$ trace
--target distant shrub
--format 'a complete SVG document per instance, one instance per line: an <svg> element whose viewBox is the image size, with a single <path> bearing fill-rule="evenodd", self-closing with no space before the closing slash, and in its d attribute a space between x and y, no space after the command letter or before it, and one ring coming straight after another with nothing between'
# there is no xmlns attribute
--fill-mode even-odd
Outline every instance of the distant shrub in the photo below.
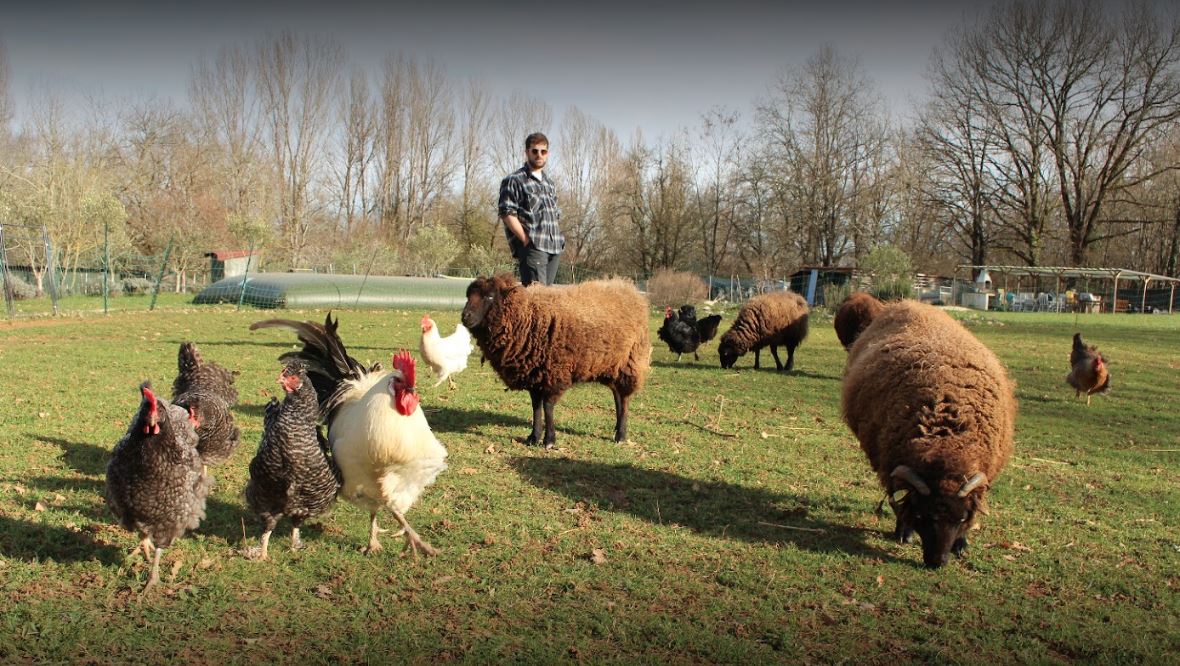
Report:
<svg viewBox="0 0 1180 666"><path fill-rule="evenodd" d="M433 276L443 272L461 252L460 244L447 229L440 225L422 227L407 240L405 259L406 267L412 275L425 276Z"/></svg>
<svg viewBox="0 0 1180 666"><path fill-rule="evenodd" d="M468 268L477 276L486 276L506 272L512 272L515 267L507 250L498 250L482 245L468 245L463 262L464 266Z"/></svg>
<svg viewBox="0 0 1180 666"><path fill-rule="evenodd" d="M141 277L125 277L122 282L123 292L127 295L141 295L151 292L154 287L154 282L149 279Z"/></svg>
<svg viewBox="0 0 1180 666"><path fill-rule="evenodd" d="M708 297L708 288L703 279L693 273L676 271L669 269L659 269L647 282L647 292L652 305L662 308L670 306L675 307L685 304L694 304Z"/></svg>
<svg viewBox="0 0 1180 666"><path fill-rule="evenodd" d="M36 288L14 273L7 273L8 284L12 290L12 295L15 300L26 300L35 298L37 294Z"/></svg>
<svg viewBox="0 0 1180 666"><path fill-rule="evenodd" d="M859 268L874 275L871 293L880 300L893 300L913 297L912 264L910 258L902 249L889 245L882 245L873 249L860 263Z"/></svg>

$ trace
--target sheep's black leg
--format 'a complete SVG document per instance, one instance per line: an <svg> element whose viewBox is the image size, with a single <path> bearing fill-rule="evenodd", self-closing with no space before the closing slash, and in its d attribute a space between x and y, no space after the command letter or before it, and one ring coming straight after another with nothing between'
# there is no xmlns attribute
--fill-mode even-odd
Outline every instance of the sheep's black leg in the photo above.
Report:
<svg viewBox="0 0 1180 666"><path fill-rule="evenodd" d="M529 389L532 405L533 414L532 429L530 436L526 439L526 444L531 445L539 444L542 440L542 427L543 423L542 400L542 392L538 389Z"/></svg>
<svg viewBox="0 0 1180 666"><path fill-rule="evenodd" d="M781 361L778 353L778 349L776 345L771 345L770 349L775 361L777 371L782 371L783 365Z"/></svg>
<svg viewBox="0 0 1180 666"><path fill-rule="evenodd" d="M787 345L788 353L788 358L787 363L785 369L792 372L794 363L794 356L796 348L796 345Z"/></svg>
<svg viewBox="0 0 1180 666"><path fill-rule="evenodd" d="M629 396L623 396L617 388L611 387L615 402L616 414L615 442L622 442L627 440L627 413L629 400Z"/></svg>
<svg viewBox="0 0 1180 666"><path fill-rule="evenodd" d="M755 349L754 352L755 357L754 358L754 369L760 369L760 349Z"/></svg>
<svg viewBox="0 0 1180 666"><path fill-rule="evenodd" d="M545 449L552 449L555 443L555 425L553 416L553 412L556 401L555 397L547 397L543 402L543 408L545 424L544 445Z"/></svg>
<svg viewBox="0 0 1180 666"><path fill-rule="evenodd" d="M966 549L968 545L967 541L963 536L954 541L951 548L952 553L957 557L962 557L963 553Z"/></svg>

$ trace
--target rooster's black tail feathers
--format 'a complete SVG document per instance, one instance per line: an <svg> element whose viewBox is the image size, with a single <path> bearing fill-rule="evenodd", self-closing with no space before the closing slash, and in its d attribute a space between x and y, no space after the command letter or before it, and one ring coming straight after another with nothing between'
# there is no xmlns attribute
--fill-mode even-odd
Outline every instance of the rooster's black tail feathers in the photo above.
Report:
<svg viewBox="0 0 1180 666"><path fill-rule="evenodd" d="M282 319L273 319L257 322L249 326L251 330L266 328L287 328L295 331L304 346L302 350L284 353L279 358L284 361L297 359L303 362L317 394L317 398L322 412L330 411L336 395L344 381L359 379L367 374L366 368L348 354L347 350L337 334L338 320L333 320L330 311L323 325L308 321L304 322Z"/></svg>

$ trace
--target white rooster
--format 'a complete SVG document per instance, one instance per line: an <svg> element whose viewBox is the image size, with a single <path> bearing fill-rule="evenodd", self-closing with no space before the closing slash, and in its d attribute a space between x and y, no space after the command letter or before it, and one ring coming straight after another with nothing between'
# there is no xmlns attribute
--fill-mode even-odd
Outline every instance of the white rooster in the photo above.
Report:
<svg viewBox="0 0 1180 666"><path fill-rule="evenodd" d="M451 377L467 367L468 358L474 349L471 335L461 322L457 325L454 333L444 338L440 336L437 324L428 313L421 320L422 335L420 341L420 350L423 358L431 367L438 379L433 386L437 387L444 381L448 382L449 388L455 389L456 385Z"/></svg>
<svg viewBox="0 0 1180 666"><path fill-rule="evenodd" d="M382 507L388 509L399 523L406 540L406 549L416 556L419 551L432 556L437 552L416 533L406 520L405 514L423 492L446 467L447 450L433 434L420 407L415 387L415 362L405 349L392 357L393 371L366 369L348 354L336 332L337 324L328 313L324 324L276 319L254 323L250 328L283 327L295 330L304 346L302 350L283 354L280 359L297 358L305 363L328 427L328 441L343 478L340 494L345 499L370 512L371 520L367 555L381 550L377 514Z"/></svg>

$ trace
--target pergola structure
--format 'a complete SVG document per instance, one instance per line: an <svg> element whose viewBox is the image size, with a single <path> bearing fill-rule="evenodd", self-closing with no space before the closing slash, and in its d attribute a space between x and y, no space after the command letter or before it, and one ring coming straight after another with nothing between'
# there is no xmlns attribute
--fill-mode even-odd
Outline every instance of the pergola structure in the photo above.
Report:
<svg viewBox="0 0 1180 666"><path fill-rule="evenodd" d="M1168 312L1172 313L1176 287L1180 282L1179 278L1120 268L1039 267L1034 266L972 265L961 265L956 268L954 279L959 280L959 272L965 269L970 271L968 281L983 271L1003 275L1005 279L1005 289L1007 289L1007 278L1016 277L1018 290L1021 277L1051 277L1056 279L1056 291L1060 293L1062 279L1075 278L1111 280L1110 312L1115 312L1118 304L1118 286L1120 281L1142 281L1141 302L1140 311L1145 310L1148 285L1155 282L1170 286L1170 294L1168 302ZM992 283L997 284L993 277Z"/></svg>

